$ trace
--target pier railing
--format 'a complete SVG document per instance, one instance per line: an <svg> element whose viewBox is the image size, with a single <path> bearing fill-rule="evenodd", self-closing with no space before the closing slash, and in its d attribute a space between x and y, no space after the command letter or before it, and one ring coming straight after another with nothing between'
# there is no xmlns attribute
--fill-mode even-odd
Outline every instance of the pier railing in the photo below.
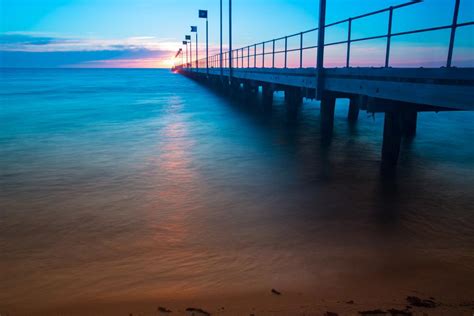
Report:
<svg viewBox="0 0 474 316"><path fill-rule="evenodd" d="M206 68L206 64L211 68L220 68L222 63L222 68L254 68L291 68L316 67L316 58L318 28L308 30L257 43L229 51L214 55L199 60L197 64L199 68ZM423 0L416 0L360 15L324 25L325 31L336 26L347 25L347 36L345 40L324 42L324 48L339 45L345 45L345 67L351 67L351 48L353 44L380 39L385 40L385 57L383 65L390 68L391 47L392 39L401 36L445 30L450 30L448 50L444 66L451 67L453 58L456 31L460 28L474 25L474 21L458 23L460 0L455 0L452 24L398 32L393 32L393 18L398 10L421 3ZM365 37L355 37L353 33L353 22L374 16L381 15L387 13L386 30L385 34ZM313 62L303 63L309 51L314 52L314 58L311 54ZM196 65L195 61L177 67L190 68ZM289 47L289 42L296 40L300 44L296 47ZM296 55L298 60L289 57ZM278 57L280 62L276 62Z"/></svg>

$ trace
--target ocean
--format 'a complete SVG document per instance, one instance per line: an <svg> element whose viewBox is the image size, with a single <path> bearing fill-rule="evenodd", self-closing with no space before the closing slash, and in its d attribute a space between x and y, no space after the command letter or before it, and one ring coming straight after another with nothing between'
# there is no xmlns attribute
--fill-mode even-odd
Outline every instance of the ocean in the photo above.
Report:
<svg viewBox="0 0 474 316"><path fill-rule="evenodd" d="M319 102L306 100L298 112L288 111L282 94L276 94L272 111L266 111L256 102L229 99L185 77L167 70L110 69L1 69L0 80L0 311L11 315L38 314L100 306L146 302L167 304L223 297L262 300L274 288L298 300L299 295L331 301L403 301L410 293L456 304L474 297L474 112L420 113L416 138L403 141L400 160L395 176L387 177L380 169L383 115L362 112L356 125L347 123L348 100L337 101L334 136L330 144L322 145L319 129Z"/></svg>

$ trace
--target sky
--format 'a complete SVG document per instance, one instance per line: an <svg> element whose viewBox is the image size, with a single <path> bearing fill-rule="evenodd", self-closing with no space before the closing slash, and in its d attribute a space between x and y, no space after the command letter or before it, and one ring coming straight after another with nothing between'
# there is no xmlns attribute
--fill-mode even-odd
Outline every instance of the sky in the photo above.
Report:
<svg viewBox="0 0 474 316"><path fill-rule="evenodd" d="M0 67L24 67L135 68L169 67L180 61L174 58L186 34L190 34L190 25L198 26L199 46L199 56L205 56L205 19L198 19L198 9L209 10L209 45L211 54L217 53L219 45L219 0L0 0ZM240 47L317 27L318 15L318 0L233 0L233 48ZM391 66L441 66L445 63L449 38L449 29L424 34L397 37L392 40ZM455 0L424 0L426 1L395 11L393 19L393 32L451 24ZM398 0L327 0L327 23L406 2ZM351 66L380 66L385 56L386 40L375 40L354 44L351 48ZM474 66L474 25L457 30L454 58L456 66ZM354 22L352 29L352 38L386 34L388 14L384 14ZM326 49L325 66L341 66L345 63L346 45L336 45ZM461 0L459 22L474 21L474 0ZM327 42L347 39L347 23L327 30ZM228 0L223 0L224 20L224 50L228 45ZM311 66L315 60L315 51L307 50L304 57L304 66ZM316 45L317 37L315 32L305 35L304 45ZM299 37L289 40L289 48L299 46ZM290 67L300 60L290 55ZM283 57L279 55L276 62L281 63ZM276 43L278 49L283 43Z"/></svg>

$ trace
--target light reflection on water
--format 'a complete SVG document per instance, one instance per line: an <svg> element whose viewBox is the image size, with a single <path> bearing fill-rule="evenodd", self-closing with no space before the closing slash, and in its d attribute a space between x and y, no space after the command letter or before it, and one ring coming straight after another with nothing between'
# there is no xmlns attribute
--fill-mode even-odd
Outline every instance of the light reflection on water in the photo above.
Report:
<svg viewBox="0 0 474 316"><path fill-rule="evenodd" d="M58 305L211 295L265 291L274 287L297 291L314 290L329 296L381 294L402 296L411 290L460 298L474 296L474 257L473 138L472 113L420 114L418 135L413 142L404 144L397 177L387 180L379 175L382 116L370 117L362 113L356 126L350 126L345 119L347 104L342 100L337 107L334 138L329 147L322 147L319 135L319 105L308 101L299 113L288 113L279 94L272 113L265 113L256 105L231 102L180 76L164 71L114 70L7 70L1 76L0 175L0 239L1 259L0 308L11 310L27 306L33 310Z"/></svg>

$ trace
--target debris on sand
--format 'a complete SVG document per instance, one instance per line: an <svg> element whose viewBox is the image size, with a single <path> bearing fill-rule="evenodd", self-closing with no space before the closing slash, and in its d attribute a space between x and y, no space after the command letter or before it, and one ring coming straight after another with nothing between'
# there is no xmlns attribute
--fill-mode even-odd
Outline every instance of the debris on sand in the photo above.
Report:
<svg viewBox="0 0 474 316"><path fill-rule="evenodd" d="M465 302L461 302L459 305L459 306L464 307L474 307L474 301L463 301Z"/></svg>
<svg viewBox="0 0 474 316"><path fill-rule="evenodd" d="M203 315L210 316L211 314L203 309L190 307L185 309L187 310L185 311L193 313L194 316L194 313L199 313Z"/></svg>
<svg viewBox="0 0 474 316"><path fill-rule="evenodd" d="M391 316L411 316L413 315L412 312L406 310L390 309L387 311L389 312Z"/></svg>
<svg viewBox="0 0 474 316"><path fill-rule="evenodd" d="M374 310L360 311L358 313L362 315L386 315L387 313L385 311L378 309Z"/></svg>
<svg viewBox="0 0 474 316"><path fill-rule="evenodd" d="M408 296L406 299L408 303L412 305L412 306L430 308L434 308L436 307L436 303L433 300L429 299L420 299L419 297L413 296Z"/></svg>
<svg viewBox="0 0 474 316"><path fill-rule="evenodd" d="M172 311L164 307L160 306L159 305L158 310L159 312L166 313L172 313Z"/></svg>
<svg viewBox="0 0 474 316"><path fill-rule="evenodd" d="M346 304L354 304L354 301L352 300L348 301L347 300Z"/></svg>
<svg viewBox="0 0 474 316"><path fill-rule="evenodd" d="M281 292L280 292L275 289L271 289L271 293L275 294L276 295L281 295Z"/></svg>
<svg viewBox="0 0 474 316"><path fill-rule="evenodd" d="M326 312L324 316L338 316L338 314L334 312L328 312L330 311Z"/></svg>

